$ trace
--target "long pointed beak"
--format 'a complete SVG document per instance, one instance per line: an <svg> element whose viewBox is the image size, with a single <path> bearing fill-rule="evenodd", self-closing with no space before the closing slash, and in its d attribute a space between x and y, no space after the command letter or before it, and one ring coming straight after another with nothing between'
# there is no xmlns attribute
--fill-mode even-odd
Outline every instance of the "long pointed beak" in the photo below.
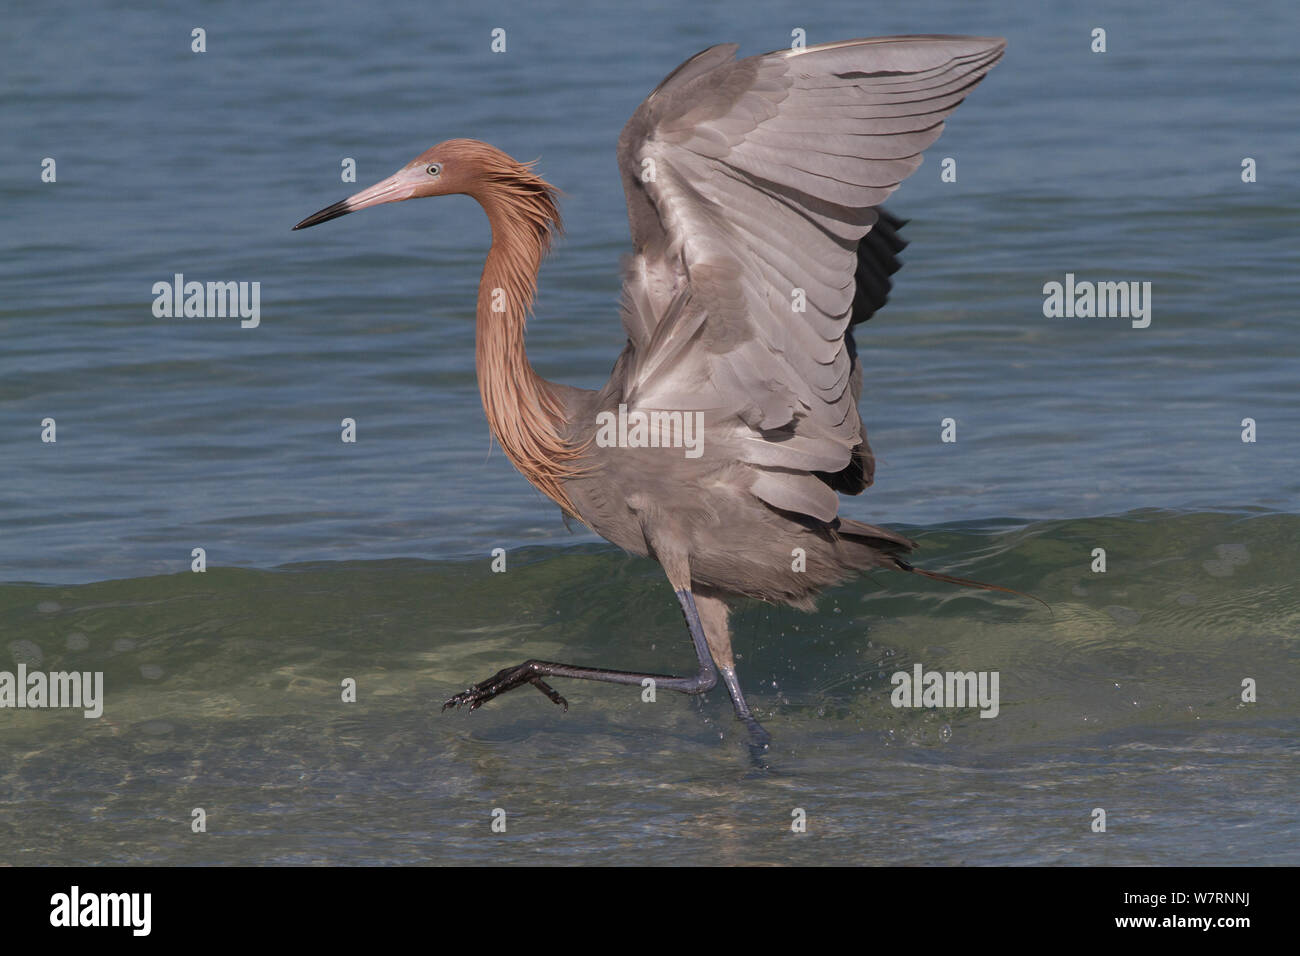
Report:
<svg viewBox="0 0 1300 956"><path fill-rule="evenodd" d="M413 198L417 186L428 179L422 175L422 170L403 169L392 176L346 199L329 206L306 218L293 227L294 231L307 228L371 206Z"/></svg>

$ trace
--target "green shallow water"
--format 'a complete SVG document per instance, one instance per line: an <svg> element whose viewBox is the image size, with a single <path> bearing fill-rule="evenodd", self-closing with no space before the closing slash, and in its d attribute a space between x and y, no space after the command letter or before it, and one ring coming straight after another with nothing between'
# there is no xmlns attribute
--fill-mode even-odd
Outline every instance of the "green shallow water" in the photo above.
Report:
<svg viewBox="0 0 1300 956"><path fill-rule="evenodd" d="M535 547L509 552L506 573L492 573L488 560L327 563L262 570L227 569L68 586L0 585L0 669L103 670L106 688L103 718L46 710L7 711L0 732L0 862L17 864L454 863L1296 863L1300 689L1294 580L1300 524L1296 515L1145 512L1070 521L919 529L919 564L1031 591L1052 607L882 572L828 592L815 614L746 603L734 617L741 676L756 711L776 738L764 770L751 761L723 691L695 701L668 692L645 704L636 689L557 680L572 707L566 714L527 687L471 713L439 713L440 701L468 684L530 656L603 666L679 672L693 657L678 610L657 566L603 546ZM891 706L889 675L919 662L927 669L998 671L1002 709L994 720L972 710L901 710ZM1242 678L1258 681L1258 702L1240 702ZM1094 547L1107 549L1107 573L1089 571ZM192 808L207 811L207 833L190 832ZM1093 808L1107 810L1107 833L1090 832ZM341 680L356 679L358 701L340 701ZM807 811L808 832L790 832L793 809ZM506 810L506 833L490 831L493 809Z"/></svg>

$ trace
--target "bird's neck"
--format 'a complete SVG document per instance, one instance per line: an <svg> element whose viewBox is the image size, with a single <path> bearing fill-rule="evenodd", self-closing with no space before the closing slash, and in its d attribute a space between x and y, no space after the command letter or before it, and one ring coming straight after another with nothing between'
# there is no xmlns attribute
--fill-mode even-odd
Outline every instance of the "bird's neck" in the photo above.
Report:
<svg viewBox="0 0 1300 956"><path fill-rule="evenodd" d="M480 394L489 428L512 463L529 481L571 515L577 513L562 484L575 474L576 451L559 434L565 420L563 405L552 386L532 369L525 350L525 321L532 305L539 268L559 216L548 220L545 208L521 208L512 200L487 197L480 199L492 228L492 242L480 283L476 322L476 361Z"/></svg>

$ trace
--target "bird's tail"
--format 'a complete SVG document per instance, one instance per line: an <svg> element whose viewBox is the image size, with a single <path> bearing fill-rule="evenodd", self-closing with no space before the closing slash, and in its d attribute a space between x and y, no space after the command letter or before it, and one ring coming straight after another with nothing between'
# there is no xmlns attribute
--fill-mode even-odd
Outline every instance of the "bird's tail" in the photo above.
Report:
<svg viewBox="0 0 1300 956"><path fill-rule="evenodd" d="M923 576L930 579L958 585L992 591L1007 593L1032 600L1042 605L1051 612L1051 606L1036 596L1007 587L985 583L970 579L948 575L917 568L901 558L894 557L894 563L898 569Z"/></svg>
<svg viewBox="0 0 1300 956"><path fill-rule="evenodd" d="M956 585L1006 593L1029 599L1041 604L1051 612L1051 606L1035 596L1013 589L965 578L930 571L915 567L903 557L917 547L916 542L896 532L881 527L841 518L837 530L840 536L870 548L870 564L862 566L892 567L934 580Z"/></svg>

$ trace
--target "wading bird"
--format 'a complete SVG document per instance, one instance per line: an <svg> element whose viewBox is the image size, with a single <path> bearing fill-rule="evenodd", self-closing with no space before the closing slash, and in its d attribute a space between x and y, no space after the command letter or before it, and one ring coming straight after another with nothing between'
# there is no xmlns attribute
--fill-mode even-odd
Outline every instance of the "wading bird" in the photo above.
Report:
<svg viewBox="0 0 1300 956"><path fill-rule="evenodd" d="M992 587L915 568L904 559L916 544L898 533L838 516L839 493L858 494L873 482L874 461L857 408L862 381L852 329L884 305L904 242L897 234L903 223L880 207L941 133L943 122L1000 57L1006 41L979 37L908 36L850 40L735 60L736 44L712 46L679 66L642 103L619 136L618 158L635 249L625 266L622 319L628 340L605 387L595 392L545 381L533 370L525 354L524 333L541 261L561 225L555 190L531 168L485 143L458 138L434 146L385 180L301 221L298 230L368 207L418 197L465 193L480 202L493 232L477 304L476 362L481 398L490 430L518 471L564 511L628 552L658 560L677 594L698 658L698 672L688 677L609 670L534 660L510 667L454 696L443 707L475 707L527 683L568 709L547 678L577 678L703 694L722 679L755 747L770 740L747 706L736 674L728 622L731 599L745 597L810 609L818 592L864 569L894 568L960 584ZM690 455L673 439L697 424Z"/></svg>

